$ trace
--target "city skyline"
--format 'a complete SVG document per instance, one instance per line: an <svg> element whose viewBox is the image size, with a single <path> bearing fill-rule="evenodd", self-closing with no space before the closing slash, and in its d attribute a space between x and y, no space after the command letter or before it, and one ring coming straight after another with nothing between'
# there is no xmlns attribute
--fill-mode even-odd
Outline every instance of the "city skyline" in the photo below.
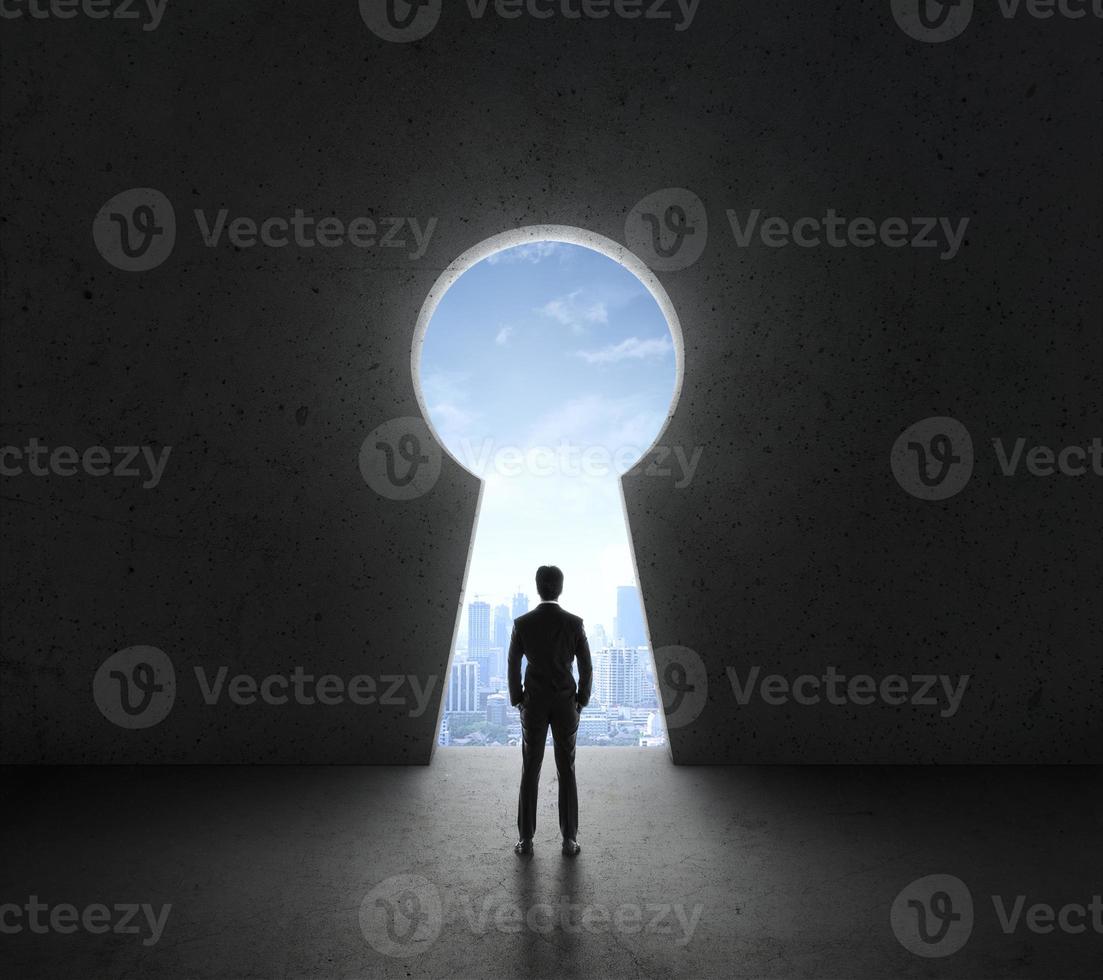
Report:
<svg viewBox="0 0 1103 980"><path fill-rule="evenodd" d="M512 631L513 613L524 614L530 607L527 594L519 590L511 595L511 604L489 601L494 597L476 596L466 604L448 674L444 708L438 740L442 746L515 745L521 736L520 717L509 703L506 673L509 635ZM655 680L655 669L649 644L629 641L618 629L621 622L631 640L647 636L638 589L633 586L615 586L617 622L611 636L600 623L587 629L593 667L593 686L590 702L581 714L577 741L583 745L636 745L650 748L666 744L665 723ZM577 680L577 663L573 670Z"/></svg>

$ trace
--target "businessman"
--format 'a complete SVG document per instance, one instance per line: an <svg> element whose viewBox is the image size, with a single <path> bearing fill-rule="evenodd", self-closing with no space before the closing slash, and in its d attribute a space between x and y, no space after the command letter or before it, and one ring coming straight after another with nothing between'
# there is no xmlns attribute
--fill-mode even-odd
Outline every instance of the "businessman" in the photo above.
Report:
<svg viewBox="0 0 1103 980"><path fill-rule="evenodd" d="M552 732L559 787L558 806L563 855L574 858L581 850L577 842L578 804L575 770L575 743L581 712L589 701L592 684L592 662L582 619L563 610L558 603L565 577L557 566L541 566L536 573L536 587L542 601L535 609L515 620L508 655L508 679L511 704L519 709L522 726L522 774L518 807L518 830L520 838L513 850L519 855L532 854L540 773L549 725ZM577 659L579 678L577 686L572 672L572 661ZM521 674L522 655L528 660L523 686Z"/></svg>

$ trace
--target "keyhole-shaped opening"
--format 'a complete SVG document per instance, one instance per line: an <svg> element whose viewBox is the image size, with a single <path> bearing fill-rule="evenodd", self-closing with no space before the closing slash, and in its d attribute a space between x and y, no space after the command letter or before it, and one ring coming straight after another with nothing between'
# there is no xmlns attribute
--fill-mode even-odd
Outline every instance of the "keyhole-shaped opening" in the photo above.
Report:
<svg viewBox="0 0 1103 980"><path fill-rule="evenodd" d="M672 414L681 387L682 337L671 303L652 273L630 252L610 240L577 229L541 226L499 236L471 250L447 269L424 304L415 339L412 368L423 414L445 451L482 481L477 519L444 690L438 745L515 745L521 733L518 713L508 705L506 666L512 620L540 601L532 579L539 564L556 564L566 573L561 605L585 620L594 669L593 695L580 724L578 744L664 746L666 735L620 479L658 440Z"/></svg>

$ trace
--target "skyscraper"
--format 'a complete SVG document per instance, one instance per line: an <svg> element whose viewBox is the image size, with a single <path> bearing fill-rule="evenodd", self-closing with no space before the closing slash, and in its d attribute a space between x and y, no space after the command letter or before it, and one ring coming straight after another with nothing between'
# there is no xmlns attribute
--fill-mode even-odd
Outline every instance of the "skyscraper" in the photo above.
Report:
<svg viewBox="0 0 1103 980"><path fill-rule="evenodd" d="M638 589L634 586L618 586L617 591L617 618L616 629L617 637L622 640L625 646L632 648L646 645L647 641L642 609Z"/></svg>
<svg viewBox="0 0 1103 980"><path fill-rule="evenodd" d="M640 706L643 692L644 676L640 652L633 648L608 648L596 651L593 655L594 670L593 687L594 698L607 707L625 707L634 708Z"/></svg>
<svg viewBox="0 0 1103 980"><path fill-rule="evenodd" d="M468 605L468 660L479 665L479 680L484 686L488 684L492 673L491 655L490 618L491 606L482 600L475 600Z"/></svg>
<svg viewBox="0 0 1103 980"><path fill-rule="evenodd" d="M529 598L527 594L519 591L512 597L512 618L515 619L529 611Z"/></svg>
<svg viewBox="0 0 1103 980"><path fill-rule="evenodd" d="M479 666L470 660L451 664L448 688L444 713L465 712L478 712Z"/></svg>
<svg viewBox="0 0 1103 980"><path fill-rule="evenodd" d="M509 607L502 604L494 607L493 618L493 627L491 647L496 649L494 669L494 676L505 676L505 659L508 652L512 630L512 619Z"/></svg>

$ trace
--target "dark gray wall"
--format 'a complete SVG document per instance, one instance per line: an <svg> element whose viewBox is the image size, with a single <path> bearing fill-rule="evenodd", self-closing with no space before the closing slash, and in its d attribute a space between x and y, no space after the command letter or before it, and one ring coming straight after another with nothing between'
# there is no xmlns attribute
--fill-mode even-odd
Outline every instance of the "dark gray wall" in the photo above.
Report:
<svg viewBox="0 0 1103 980"><path fill-rule="evenodd" d="M695 480L678 490L669 478L627 477L626 497L654 646L692 648L706 676L693 717L671 731L676 761L1100 761L1100 478L1000 476L990 439L1066 446L1100 435L1100 57L1098 21L1004 19L985 9L956 41L924 45L901 32L884 4L703 3L688 31L656 22L471 19L465 5L448 3L438 29L416 44L385 43L366 28L355 3L170 2L155 32L123 20L3 22L3 444L172 446L163 481L151 490L128 478L4 476L3 739L7 760L72 762L427 762L476 507L477 483L447 459L433 491L407 503L379 497L356 466L364 437L387 419L418 414L408 358L419 307L445 266L483 238L526 224L570 224L622 241L632 206L663 187L692 188L708 208L710 241L696 264L659 274L682 320L686 387L663 444L703 450ZM967 244L952 262L926 250L736 247L724 209L782 215L969 216ZM204 248L191 211L237 215L404 216L439 220L427 251L417 260L397 249ZM764 673L970 674L972 680L956 716L923 706L738 705L724 672L759 665ZM229 672L412 675L434 695L423 713L405 703L331 706L203 704L192 670ZM92 242L92 221L107 199L131 187L156 187L174 204L179 227L174 254L151 272L123 272L107 264ZM910 497L893 478L888 452L909 424L945 414L971 431L978 456L969 486L942 503ZM93 702L93 675L111 653L140 643L163 649L176 668L176 702L159 725L134 732L111 724Z"/></svg>

